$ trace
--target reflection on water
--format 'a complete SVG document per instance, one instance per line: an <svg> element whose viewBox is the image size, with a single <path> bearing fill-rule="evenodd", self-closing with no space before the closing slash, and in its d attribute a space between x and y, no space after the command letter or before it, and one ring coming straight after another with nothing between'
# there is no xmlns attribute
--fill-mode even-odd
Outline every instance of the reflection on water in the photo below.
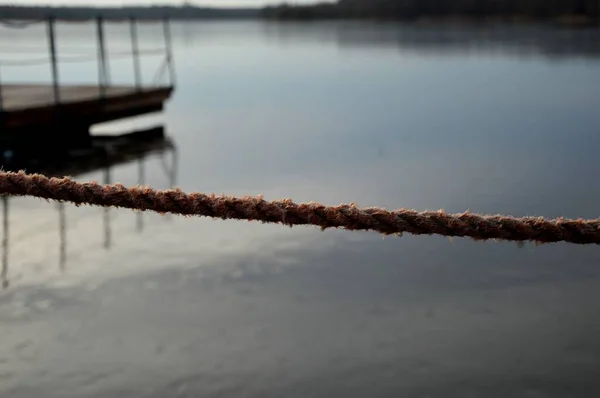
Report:
<svg viewBox="0 0 600 398"><path fill-rule="evenodd" d="M44 397L304 397L594 397L600 395L600 318L600 248L562 244L538 246L427 237L382 238L377 235L196 218L171 217L145 213L141 225L138 213L111 208L108 220L102 208L65 206L63 215L54 205L28 198L10 198L10 288L0 291L0 395L19 398ZM599 217L600 89L599 31L493 27L425 27L368 23L266 24L240 21L172 24L179 85L162 121L177 144L177 183L183 190L321 201L330 204L353 201L360 205L546 216ZM158 189L176 184L170 156L159 154L110 167L110 179L130 186L142 181ZM76 23L58 27L59 46L81 46L90 32ZM107 25L108 42L126 49L129 45L128 26ZM64 81L97 76L97 69L65 66ZM0 35L0 46L33 44L35 36ZM110 60L114 77L127 81L131 63ZM7 80L42 79L45 70L2 74ZM101 161L77 178L103 180L105 167ZM140 25L140 41L149 46L162 35ZM143 76L150 79L157 65L149 65ZM139 129L136 120L121 131ZM61 251L68 261L60 271Z"/></svg>
<svg viewBox="0 0 600 398"><path fill-rule="evenodd" d="M143 159L139 159L141 160L138 160L138 185L142 186L146 184L145 171ZM136 223L137 231L140 232L143 230L143 213L141 212L137 212ZM171 186L173 186L173 180Z"/></svg>
<svg viewBox="0 0 600 398"><path fill-rule="evenodd" d="M159 155L165 174L169 179L169 186L174 188L176 179L177 167L176 145L172 139L164 136L164 126L113 136L94 136L90 149L76 149L60 158L52 157L44 159L35 158L23 159L30 162L29 166L34 166L34 171L51 176L70 176L74 178L81 174L93 172L101 169L103 176L102 184L110 184L115 182L111 175L112 168L130 163L138 163L138 178L137 185L145 185L145 161L149 156ZM3 227L2 244L2 264L1 279L4 289L9 286L10 217L9 204L11 200L9 196L2 196L2 223ZM68 230L65 203L57 203L55 208L58 214L59 254L59 269L65 272L67 265L67 234ZM107 250L111 248L112 241L111 220L111 209L106 206L103 210L103 247ZM143 232L143 212L136 212L136 225L138 234ZM169 152L172 165L166 163L165 156ZM4 166L11 166L10 162Z"/></svg>
<svg viewBox="0 0 600 398"><path fill-rule="evenodd" d="M282 42L329 42L343 48L369 50L381 48L396 49L401 52L413 51L422 54L440 55L447 54L488 53L501 53L505 55L526 57L541 56L551 59L598 58L600 54L599 29L559 29L542 26L507 26L503 24L479 24L469 25L461 24L442 26L438 24L428 25L399 25L395 23L333 22L311 24L311 28L307 30L307 24L285 24L271 23L263 25L265 35L270 39ZM195 37L190 31L198 28L192 25L185 25L181 29L189 41Z"/></svg>
<svg viewBox="0 0 600 398"><path fill-rule="evenodd" d="M8 218L9 212L8 208L9 204L9 200L8 196L2 196L3 217L2 222L3 226L2 245L2 267L1 276L3 289L9 287L8 274L8 261L9 249L8 245L9 239L9 220Z"/></svg>
<svg viewBox="0 0 600 398"><path fill-rule="evenodd" d="M59 217L59 236L60 234L59 243L59 265L62 272L66 269L67 253L67 229L65 209L65 204L61 202L57 204L57 206Z"/></svg>

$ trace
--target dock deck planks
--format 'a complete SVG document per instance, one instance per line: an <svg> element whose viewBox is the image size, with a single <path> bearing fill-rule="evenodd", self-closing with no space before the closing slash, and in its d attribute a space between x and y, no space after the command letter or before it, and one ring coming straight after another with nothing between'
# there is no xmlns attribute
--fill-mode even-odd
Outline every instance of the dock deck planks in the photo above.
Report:
<svg viewBox="0 0 600 398"><path fill-rule="evenodd" d="M130 86L110 86L105 88L105 97L101 96L100 87L93 85L63 85L59 86L60 103L55 105L53 87L48 85L14 84L2 86L1 134L13 130L49 128L58 125L63 126L73 124L81 126L85 126L162 110L164 103L170 96L173 91L173 87L145 87L140 90Z"/></svg>

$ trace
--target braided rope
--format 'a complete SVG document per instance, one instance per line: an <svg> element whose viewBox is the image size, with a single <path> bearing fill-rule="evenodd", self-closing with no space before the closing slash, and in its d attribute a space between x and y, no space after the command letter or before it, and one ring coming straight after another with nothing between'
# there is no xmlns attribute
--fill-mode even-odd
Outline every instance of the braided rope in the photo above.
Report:
<svg viewBox="0 0 600 398"><path fill-rule="evenodd" d="M590 220L573 220L561 218L552 220L536 217L516 218L502 215L486 216L468 213L450 214L440 211L417 212L413 210L402 209L390 211L380 208L360 208L353 204L343 204L335 207L314 203L297 204L290 200L266 201L261 197L237 197L209 195L198 193L185 193L178 189L166 190L155 190L149 187L139 186L128 188L120 184L102 185L95 182L77 182L67 178L50 178L37 174L29 175L23 172L0 172L0 195L30 196L63 202L71 202L77 205L87 204L107 207L111 206L162 213L171 213L188 216L192 215L216 218L256 221L267 223L278 223L289 226L300 225L313 225L323 228L341 228L349 230L372 230L386 235L408 233L416 235L440 235L452 237L470 237L477 240L533 241L547 243L563 241L580 244L600 244L600 219Z"/></svg>

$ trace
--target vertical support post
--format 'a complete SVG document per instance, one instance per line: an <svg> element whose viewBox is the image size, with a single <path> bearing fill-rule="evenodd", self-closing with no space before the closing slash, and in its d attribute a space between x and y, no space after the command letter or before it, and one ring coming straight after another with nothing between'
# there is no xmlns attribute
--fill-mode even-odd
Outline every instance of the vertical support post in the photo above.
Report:
<svg viewBox="0 0 600 398"><path fill-rule="evenodd" d="M6 194L2 196L3 208L3 226L2 249L2 269L1 274L2 286L6 289L9 285L8 274L8 270L9 230L9 202L9 198Z"/></svg>
<svg viewBox="0 0 600 398"><path fill-rule="evenodd" d="M131 40L132 48L132 52L134 71L134 75L136 88L139 93L142 87L142 80L140 64L139 55L138 39L137 28L137 21L132 16L130 19Z"/></svg>
<svg viewBox="0 0 600 398"><path fill-rule="evenodd" d="M177 147L172 143L171 150L171 166L168 170L168 174L169 182L170 189L174 189L177 183L176 181L177 177L178 167L178 154ZM168 220L172 220L171 214L169 215Z"/></svg>
<svg viewBox="0 0 600 398"><path fill-rule="evenodd" d="M64 271L66 267L66 226L65 203L58 203L57 208L58 206L59 220L59 266L61 271Z"/></svg>
<svg viewBox="0 0 600 398"><path fill-rule="evenodd" d="M1 78L1 73L0 76L0 133L2 133L4 129L4 113L3 115L4 110L3 106L4 106L3 92L3 88Z"/></svg>
<svg viewBox="0 0 600 398"><path fill-rule="evenodd" d="M144 159L143 157L139 159L138 164L138 185L141 186L145 185L145 174ZM137 229L138 232L142 232L143 228L143 216L144 216L142 211L137 211L136 217L137 217L136 221L137 221L136 225Z"/></svg>
<svg viewBox="0 0 600 398"><path fill-rule="evenodd" d="M1 72L0 75L0 116L3 111L3 103L4 105L3 96L3 90L1 78Z"/></svg>
<svg viewBox="0 0 600 398"><path fill-rule="evenodd" d="M51 66L54 98L55 104L59 104L60 102L59 75L58 70L57 56L56 49L55 26L55 17L49 17L47 24L47 31L48 35L49 47L51 62Z"/></svg>
<svg viewBox="0 0 600 398"><path fill-rule="evenodd" d="M166 50L166 62L169 69L170 83L171 86L174 87L176 83L175 71L174 66L172 48L172 43L170 26L169 19L165 17L163 21L163 26L165 42Z"/></svg>
<svg viewBox="0 0 600 398"><path fill-rule="evenodd" d="M99 89L101 98L104 98L106 95L106 87L110 82L108 66L106 56L106 52L104 34L103 18L99 15L96 19L97 29L98 51L99 82Z"/></svg>
<svg viewBox="0 0 600 398"><path fill-rule="evenodd" d="M110 249L111 243L110 215L110 210L107 206L102 210L104 211L103 215L104 229L104 249ZM110 166L108 164L104 171L104 184L110 184L111 182Z"/></svg>
<svg viewBox="0 0 600 398"><path fill-rule="evenodd" d="M177 149L174 145L172 148L172 162L171 169L169 175L169 179L170 179L169 183L171 189L174 189L176 184L177 184L178 162L178 151Z"/></svg>

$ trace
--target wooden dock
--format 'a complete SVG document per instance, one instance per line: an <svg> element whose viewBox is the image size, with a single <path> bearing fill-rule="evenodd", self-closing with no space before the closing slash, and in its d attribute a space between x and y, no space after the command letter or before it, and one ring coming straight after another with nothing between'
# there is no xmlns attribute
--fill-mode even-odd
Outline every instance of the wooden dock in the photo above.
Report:
<svg viewBox="0 0 600 398"><path fill-rule="evenodd" d="M49 85L5 85L2 89L3 117L2 124L3 129L43 128L56 124L65 124L90 125L162 110L164 103L170 96L172 92L172 87L145 88L138 89L126 86L111 86L103 88L93 85L59 86L59 93L60 103L55 105L53 87Z"/></svg>
<svg viewBox="0 0 600 398"><path fill-rule="evenodd" d="M93 144L89 129L93 125L161 111L174 90L175 80L170 30L167 18L163 22L165 48L144 50L138 47L137 22L130 18L131 51L118 51L119 56L131 54L133 63L134 81L131 85L118 85L111 82L109 62L111 54L107 51L103 20L100 16L94 20L96 27L96 47L90 55L98 61L98 81L92 84L69 85L62 82L59 65L67 59L60 53L55 32L56 19L51 16L46 20L32 23L46 23L46 36L48 43L48 58L39 62L48 63L52 78L50 84L22 84L18 82L0 82L0 166L5 155L11 157L16 153L29 154L35 157L44 151L59 156L74 148L88 148ZM139 56L148 54L165 57L150 85L144 84ZM7 59L0 63L1 67L27 67L27 61ZM168 72L168 82L157 86L160 77Z"/></svg>
<svg viewBox="0 0 600 398"><path fill-rule="evenodd" d="M80 144L88 139L90 127L95 124L161 111L165 102L172 95L173 87L141 88L122 86L100 87L96 85L61 85L58 90L59 103L55 103L54 87L50 85L41 85L11 84L2 87L2 112L0 116L0 147L20 146L25 142L31 147L33 138L41 144L55 146Z"/></svg>

